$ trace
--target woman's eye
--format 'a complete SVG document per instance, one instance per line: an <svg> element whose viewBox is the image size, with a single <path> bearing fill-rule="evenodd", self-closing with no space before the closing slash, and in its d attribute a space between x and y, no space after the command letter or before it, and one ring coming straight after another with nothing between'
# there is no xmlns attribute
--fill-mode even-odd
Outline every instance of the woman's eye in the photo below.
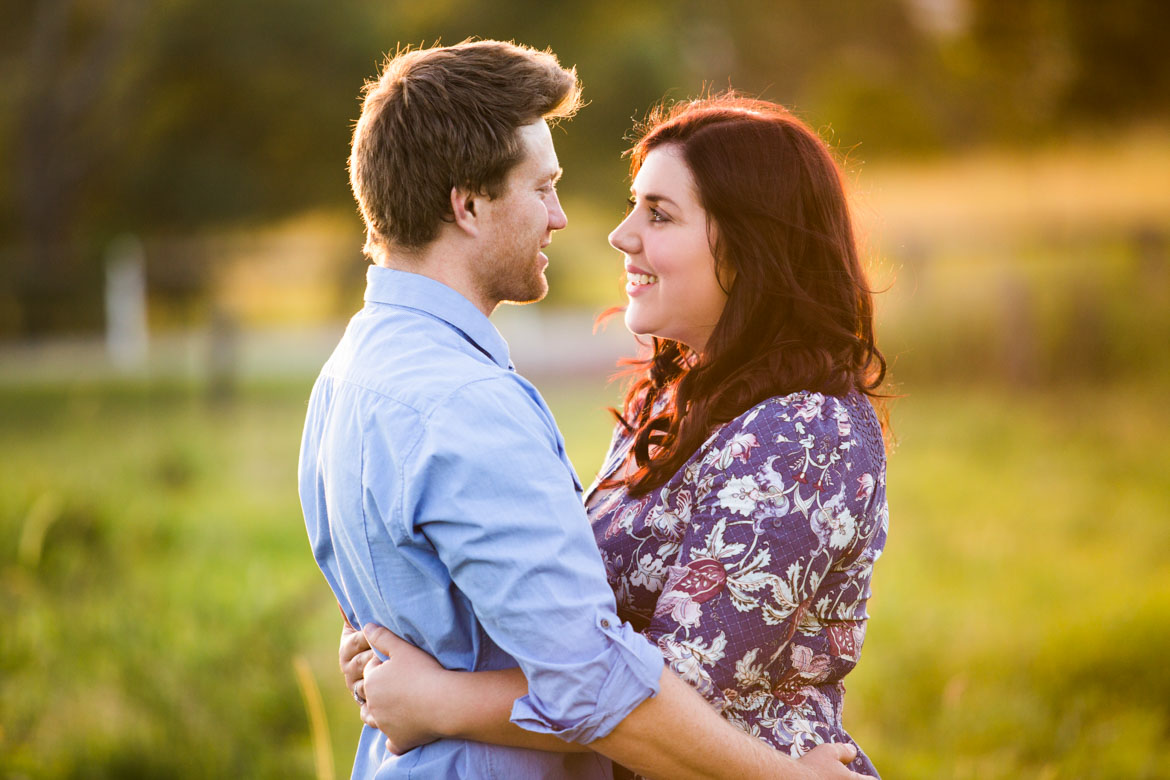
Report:
<svg viewBox="0 0 1170 780"><path fill-rule="evenodd" d="M647 210L650 216L649 221L653 223L661 223L670 221L667 217L656 208L647 205ZM629 197L627 201L626 215L629 215L637 205L637 200L633 197Z"/></svg>

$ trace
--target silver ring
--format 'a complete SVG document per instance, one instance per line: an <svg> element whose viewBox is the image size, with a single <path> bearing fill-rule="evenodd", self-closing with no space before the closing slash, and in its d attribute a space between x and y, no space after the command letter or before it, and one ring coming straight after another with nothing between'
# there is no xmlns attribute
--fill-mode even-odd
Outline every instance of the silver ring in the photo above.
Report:
<svg viewBox="0 0 1170 780"><path fill-rule="evenodd" d="M357 693L356 689L352 690L352 695L354 699L358 704L363 706L366 704L366 700Z"/></svg>

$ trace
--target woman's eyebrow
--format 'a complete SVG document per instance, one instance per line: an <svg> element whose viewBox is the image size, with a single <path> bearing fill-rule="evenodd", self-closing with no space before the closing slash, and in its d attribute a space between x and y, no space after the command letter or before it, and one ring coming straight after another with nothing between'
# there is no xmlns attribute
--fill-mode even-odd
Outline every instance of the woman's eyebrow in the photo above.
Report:
<svg viewBox="0 0 1170 780"><path fill-rule="evenodd" d="M678 204L670 198L663 195L652 193L647 193L641 196L643 200L655 203L666 203L678 209ZM634 194L634 191L631 187L631 193Z"/></svg>

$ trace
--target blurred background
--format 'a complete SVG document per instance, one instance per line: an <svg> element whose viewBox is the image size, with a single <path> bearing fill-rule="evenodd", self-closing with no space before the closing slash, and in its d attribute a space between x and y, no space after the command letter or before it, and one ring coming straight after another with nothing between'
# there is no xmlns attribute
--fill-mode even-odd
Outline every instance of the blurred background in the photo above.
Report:
<svg viewBox="0 0 1170 780"><path fill-rule="evenodd" d="M308 549L296 494L296 456L308 389L363 292L362 233L344 170L361 85L398 44L454 43L472 34L550 47L580 73L590 105L554 135L566 173L561 189L570 223L552 244L548 301L497 314L518 366L546 393L586 482L601 463L619 386L607 382L616 358L638 349L617 320L594 335L595 314L623 300L620 257L604 239L624 210L628 129L656 100L733 87L789 105L833 144L846 171L878 304L878 339L890 361L895 446L889 462L890 542L875 576L868 644L849 685L846 725L888 778L1170 778L1164 752L1170 733L1170 240L1170 7L1158 0L878 0L562 3L374 0L10 0L0 12L0 766L4 777L347 777L360 723L335 664L339 616Z"/></svg>

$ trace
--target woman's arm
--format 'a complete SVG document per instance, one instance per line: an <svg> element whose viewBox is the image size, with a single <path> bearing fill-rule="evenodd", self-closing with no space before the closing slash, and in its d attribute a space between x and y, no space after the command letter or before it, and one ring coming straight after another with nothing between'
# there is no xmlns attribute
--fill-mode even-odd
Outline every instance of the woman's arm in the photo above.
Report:
<svg viewBox="0 0 1170 780"><path fill-rule="evenodd" d="M455 737L506 745L561 752L587 750L554 737L525 731L509 721L513 701L527 692L527 685L520 671L452 672L443 669L435 660L382 627L370 625L364 628L370 643L388 659L384 662L374 658L365 667L363 720L387 734L389 749L397 754L438 738ZM644 701L609 734L588 746L650 777L705 780L716 777L789 779L834 778L858 780L859 776L842 766L856 755L848 745L822 745L797 762L727 724L688 686L664 668L658 695Z"/></svg>
<svg viewBox="0 0 1170 780"><path fill-rule="evenodd" d="M362 716L364 721L387 735L389 750L398 754L440 738L456 738L554 752L585 752L589 749L551 735L524 730L510 721L513 702L528 693L527 680L518 668L495 671L461 672L446 670L433 658L383 627L370 625L364 631L365 642L343 632L341 662L348 686L363 699ZM364 652L370 652L370 660L358 671L355 661ZM368 650L371 644L388 658L382 662Z"/></svg>

